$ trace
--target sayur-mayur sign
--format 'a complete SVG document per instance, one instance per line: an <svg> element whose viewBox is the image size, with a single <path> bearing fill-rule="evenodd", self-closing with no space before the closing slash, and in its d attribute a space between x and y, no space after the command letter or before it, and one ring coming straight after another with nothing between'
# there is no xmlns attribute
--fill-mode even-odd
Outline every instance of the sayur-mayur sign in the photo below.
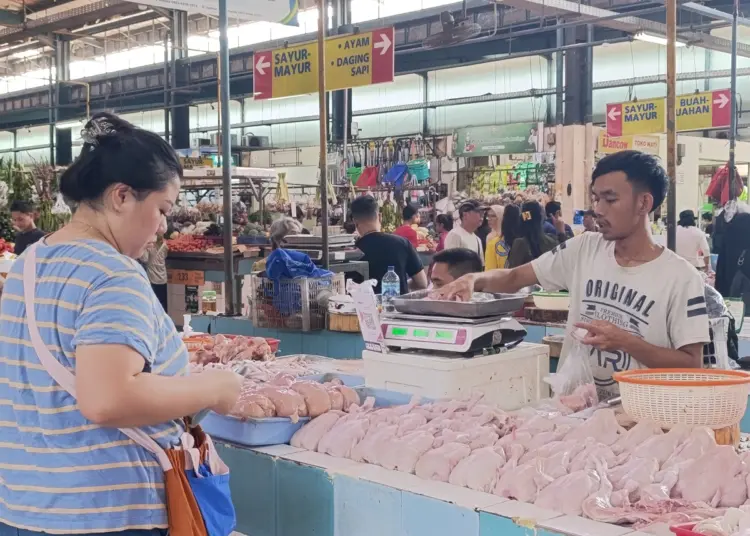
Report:
<svg viewBox="0 0 750 536"><path fill-rule="evenodd" d="M394 33L392 27L356 34L327 38L325 45L325 67L326 89L330 91L394 81L394 48L393 43ZM317 42L311 42L286 48L256 52L254 56L254 91L256 99L268 99L318 92L318 65Z"/></svg>
<svg viewBox="0 0 750 536"><path fill-rule="evenodd" d="M703 130L729 127L731 116L731 94L729 90L718 90L678 96L676 104L676 129L680 131ZM644 134L661 133L666 131L666 99L661 98L632 102L608 104L606 113L607 133L611 136L623 136Z"/></svg>

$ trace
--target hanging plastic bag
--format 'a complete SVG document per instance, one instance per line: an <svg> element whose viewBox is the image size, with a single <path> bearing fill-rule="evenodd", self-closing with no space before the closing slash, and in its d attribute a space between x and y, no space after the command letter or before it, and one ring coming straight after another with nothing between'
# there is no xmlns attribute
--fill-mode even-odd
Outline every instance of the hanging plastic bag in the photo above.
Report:
<svg viewBox="0 0 750 536"><path fill-rule="evenodd" d="M598 403L598 397L590 363L591 347L582 342L587 332L582 329L578 329L570 334L572 344L558 371L545 379L552 389L554 395L564 407L575 413L594 406Z"/></svg>
<svg viewBox="0 0 750 536"><path fill-rule="evenodd" d="M58 193L56 197L55 203L51 210L51 213L57 215L70 215L71 213L70 207L66 204L63 197L61 193Z"/></svg>

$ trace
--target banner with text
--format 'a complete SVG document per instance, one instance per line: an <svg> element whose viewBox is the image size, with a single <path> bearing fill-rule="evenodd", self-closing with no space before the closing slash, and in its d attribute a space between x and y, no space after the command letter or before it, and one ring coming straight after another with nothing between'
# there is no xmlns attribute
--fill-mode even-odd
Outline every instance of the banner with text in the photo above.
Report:
<svg viewBox="0 0 750 536"><path fill-rule="evenodd" d="M325 69L326 91L332 91L393 81L395 73L394 66L394 28L390 27L362 33L328 38L325 44ZM284 48L256 52L253 57L254 71L253 78L255 99L259 100L314 93L318 92L318 64L317 41Z"/></svg>
<svg viewBox="0 0 750 536"><path fill-rule="evenodd" d="M635 150L654 155L659 155L660 147L660 139L658 136L636 135L617 137L609 136L606 132L601 131L598 138L597 152L601 154L610 154L625 150Z"/></svg>
<svg viewBox="0 0 750 536"><path fill-rule="evenodd" d="M731 120L731 91L727 89L676 96L676 130L682 132L687 131L729 128ZM666 98L659 98L632 102L608 104L606 110L606 130L608 135L617 137L623 136L662 133L666 131Z"/></svg>
<svg viewBox="0 0 750 536"><path fill-rule="evenodd" d="M535 153L544 151L544 128L542 123L520 123L504 125L469 127L456 130L456 155L464 157L480 157L504 154Z"/></svg>

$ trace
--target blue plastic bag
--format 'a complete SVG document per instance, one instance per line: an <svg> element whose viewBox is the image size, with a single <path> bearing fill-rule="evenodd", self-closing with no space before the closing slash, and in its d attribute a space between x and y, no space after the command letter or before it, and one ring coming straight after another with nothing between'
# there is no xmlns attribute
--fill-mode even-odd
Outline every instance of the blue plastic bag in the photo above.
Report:
<svg viewBox="0 0 750 536"><path fill-rule="evenodd" d="M232 502L229 484L229 474L213 476L207 466L203 463L198 470L203 477L197 477L193 470L186 470L188 480L203 518L208 536L229 536L234 530L236 526L236 513Z"/></svg>

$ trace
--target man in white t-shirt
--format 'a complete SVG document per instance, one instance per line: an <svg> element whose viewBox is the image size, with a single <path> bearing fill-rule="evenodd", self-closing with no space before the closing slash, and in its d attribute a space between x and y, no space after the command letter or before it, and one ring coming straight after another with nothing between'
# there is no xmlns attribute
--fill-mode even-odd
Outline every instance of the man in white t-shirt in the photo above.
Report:
<svg viewBox="0 0 750 536"><path fill-rule="evenodd" d="M495 270L481 274L468 274L436 292L442 297L468 299L473 291L510 292L538 283L548 290L569 289L570 297L567 332L562 351L563 360L571 347L570 333L577 327L588 331L583 341L588 348L596 385L601 399L619 395L619 387L612 377L615 372L638 368L701 368L703 345L709 341L708 318L702 280L697 270L673 252L658 245L652 239L648 217L653 208L661 205L666 193L668 178L654 157L637 151L623 151L603 158L593 172L591 189L594 209L600 233L588 232L567 241L530 263L511 270Z"/></svg>
<svg viewBox="0 0 750 536"><path fill-rule="evenodd" d="M474 232L481 226L484 216L484 212L479 202L472 200L467 200L459 206L459 214L460 222L447 234L444 244L444 249L449 249L462 248L471 250L478 254L481 259L485 259L481 239Z"/></svg>

